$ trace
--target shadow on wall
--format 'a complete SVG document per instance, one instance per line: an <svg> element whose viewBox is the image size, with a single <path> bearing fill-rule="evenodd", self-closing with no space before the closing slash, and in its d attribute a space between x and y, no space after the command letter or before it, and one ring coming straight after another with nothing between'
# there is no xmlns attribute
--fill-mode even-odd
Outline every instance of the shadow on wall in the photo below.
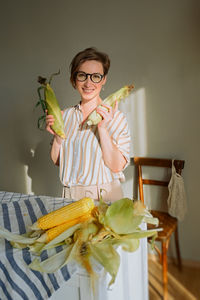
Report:
<svg viewBox="0 0 200 300"><path fill-rule="evenodd" d="M31 92L27 85L21 89L17 90L13 88L9 90L5 88L4 92L6 95L4 103L4 110L1 111L1 118L2 126L0 126L1 143L0 152L0 166L1 170L0 175L0 190L29 194L42 195L47 195L59 197L61 196L61 184L59 178L58 168L53 164L50 158L50 142L51 138L45 131L40 133L37 127L37 118L41 115L41 111L33 108L37 100L37 95L35 95L35 88Z"/></svg>
<svg viewBox="0 0 200 300"><path fill-rule="evenodd" d="M146 97L145 88L139 88L129 95L126 100L120 102L119 108L125 115L127 119L131 136L131 140L130 155L132 157L140 155L141 156L146 156L147 152L147 147L148 141L147 137L146 114ZM124 172L125 177L125 181L122 185L124 196L130 198L139 199L137 183L137 170L133 165L129 165Z"/></svg>
<svg viewBox="0 0 200 300"><path fill-rule="evenodd" d="M59 168L52 163L50 156L50 144L48 150L47 141L47 138L39 142L34 150L29 147L25 148L21 152L21 162L24 167L25 189L27 194L44 195L59 197L61 197L62 191L61 184L59 178ZM48 141L49 144L49 138Z"/></svg>

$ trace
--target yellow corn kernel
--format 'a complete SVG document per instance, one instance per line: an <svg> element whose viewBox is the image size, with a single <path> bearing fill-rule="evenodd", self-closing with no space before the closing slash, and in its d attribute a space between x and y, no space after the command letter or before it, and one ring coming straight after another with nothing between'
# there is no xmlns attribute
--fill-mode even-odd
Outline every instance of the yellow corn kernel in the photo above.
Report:
<svg viewBox="0 0 200 300"><path fill-rule="evenodd" d="M42 234L40 238L37 239L37 242L47 243L54 239L55 238L63 232L69 228L79 223L82 223L89 220L92 217L91 212L89 212L82 216L74 219L70 221L64 223L49 229L44 233Z"/></svg>
<svg viewBox="0 0 200 300"><path fill-rule="evenodd" d="M32 230L36 230L41 229L45 230L53 227L57 226L66 222L70 222L72 220L80 217L87 213L89 213L94 207L94 200L90 198L86 197L74 202L69 204L49 213L49 214L43 216L38 219L31 227Z"/></svg>

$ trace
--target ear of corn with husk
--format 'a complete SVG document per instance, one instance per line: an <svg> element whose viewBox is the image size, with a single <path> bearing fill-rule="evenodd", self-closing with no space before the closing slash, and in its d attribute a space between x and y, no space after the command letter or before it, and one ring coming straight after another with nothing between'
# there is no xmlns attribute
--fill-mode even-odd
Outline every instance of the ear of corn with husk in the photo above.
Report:
<svg viewBox="0 0 200 300"><path fill-rule="evenodd" d="M127 98L130 93L134 87L133 85L127 85L125 86L114 93L110 95L105 99L103 100L103 104L106 104L112 106L110 107L114 107L116 101L120 102L121 100ZM89 116L87 120L87 124L90 125L97 125L102 119L101 115L94 110ZM106 109L106 108L100 105L100 106L102 109Z"/></svg>
<svg viewBox="0 0 200 300"><path fill-rule="evenodd" d="M76 224L81 223L90 219L91 217L91 211L89 211L85 213L85 214L78 217L65 222L65 223L60 224L54 227L50 228L43 233L37 240L38 242L42 242L46 243L49 242L59 235L63 232L67 230L69 228L75 225Z"/></svg>
<svg viewBox="0 0 200 300"><path fill-rule="evenodd" d="M86 197L65 206L64 206L41 217L30 227L33 230L41 230L39 229L45 230L62 224L67 222L71 222L71 221L91 212L95 205L94 206L94 201L92 198Z"/></svg>
<svg viewBox="0 0 200 300"><path fill-rule="evenodd" d="M96 261L110 274L111 278L109 285L114 283L117 275L120 263L120 256L117 251L117 247L121 246L124 251L132 252L138 250L140 239L146 237L150 237L154 240L157 235L158 228L151 230L142 230L140 226L143 223L153 223L158 226L158 220L153 217L141 202L126 198L121 199L109 205L100 200L99 205L95 206L93 200L86 198L84 201L82 199L76 202L77 206L75 208L71 206L73 203L64 207L64 211L59 209L45 216L50 225L46 226L47 222L38 222L44 217L38 218L37 226L32 226L38 230L33 232L26 237L12 234L0 229L0 235L12 242L13 247L21 248L28 247L30 251L37 255L42 255L42 252L61 245L63 246L62 251L58 253L49 255L49 259L41 260L40 257L35 258L29 266L30 268L41 272L52 273L59 269L71 261L76 261L84 267L90 275L93 283L96 276L94 267ZM54 229L60 233L51 240L45 239L38 237L38 231L42 234ZM85 200L88 211L85 211L83 203ZM29 238L24 244L20 244L25 238ZM37 229L44 226L52 229ZM63 215L67 216L67 222L63 220ZM82 216L80 213L79 207L82 207ZM57 223L59 219L58 215L60 215L60 224ZM71 219L69 222L68 215L71 215ZM64 225L68 222L70 227ZM57 229L60 225L60 231Z"/></svg>
<svg viewBox="0 0 200 300"><path fill-rule="evenodd" d="M38 77L38 81L41 85L38 89L39 100L36 105L37 106L41 104L43 111L45 114L38 119L38 128L40 128L41 129L44 123L46 115L46 110L49 115L53 115L54 119L55 120L53 125L51 126L54 131L58 135L62 138L65 139L64 126L64 124L61 111L56 97L54 91L50 85L50 82L53 76L59 74L59 72L51 75L51 77L48 84L46 78L44 78L40 76ZM42 91L40 90L44 90L44 98L43 100L40 92Z"/></svg>

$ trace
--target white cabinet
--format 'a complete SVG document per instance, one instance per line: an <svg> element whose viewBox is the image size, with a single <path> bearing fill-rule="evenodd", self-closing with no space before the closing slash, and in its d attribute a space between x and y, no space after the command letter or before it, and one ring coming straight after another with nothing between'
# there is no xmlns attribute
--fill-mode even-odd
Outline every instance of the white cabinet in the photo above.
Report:
<svg viewBox="0 0 200 300"><path fill-rule="evenodd" d="M60 300L64 299L75 300L148 300L148 282L147 259L147 244L146 239L141 239L139 249L133 253L129 253L125 252L120 249L118 250L120 254L121 260L120 268L117 276L115 284L108 288L108 283L110 279L109 275L104 276L104 272L101 273L99 279L95 288L95 295L93 295L91 287L89 278L84 270L81 270L80 273L75 275L67 282L57 291L53 294L50 300Z"/></svg>
<svg viewBox="0 0 200 300"><path fill-rule="evenodd" d="M66 299L73 300L79 300L80 298L80 294L79 279L77 275L74 275L71 279L66 282L55 292L53 294L49 299L52 300L61 300L63 299L68 300Z"/></svg>

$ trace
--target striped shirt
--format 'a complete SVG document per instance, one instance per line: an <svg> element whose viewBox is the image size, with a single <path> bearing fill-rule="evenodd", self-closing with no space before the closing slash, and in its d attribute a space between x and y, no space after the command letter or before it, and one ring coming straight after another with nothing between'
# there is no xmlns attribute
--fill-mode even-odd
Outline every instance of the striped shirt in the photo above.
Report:
<svg viewBox="0 0 200 300"><path fill-rule="evenodd" d="M114 173L106 166L103 159L97 125L88 126L86 122L82 123L83 117L80 104L76 105L76 106L66 109L63 114L66 138L61 145L60 154L60 179L63 185L69 187L76 185L81 185L85 186L92 185L98 185L111 182L116 179L120 179L121 182L125 180L123 172ZM116 111L112 120L107 127L108 132L111 137L113 142L118 148L126 159L127 162L125 168L129 163L130 139L130 135L127 121L123 113L119 111Z"/></svg>

